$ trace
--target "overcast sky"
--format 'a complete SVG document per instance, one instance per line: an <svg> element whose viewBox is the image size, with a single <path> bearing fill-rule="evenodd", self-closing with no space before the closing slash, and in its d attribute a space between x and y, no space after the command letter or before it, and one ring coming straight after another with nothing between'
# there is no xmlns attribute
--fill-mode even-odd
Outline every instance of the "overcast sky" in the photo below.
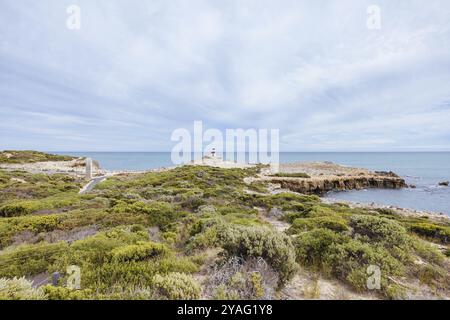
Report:
<svg viewBox="0 0 450 320"><path fill-rule="evenodd" d="M33 149L55 151L153 151L170 150L174 144L170 139L172 131L178 128L192 129L194 120L202 120L208 128L280 128L281 149L286 151L403 151L450 150L450 0L385 0L322 1L164 0L129 1L115 0L78 1L46 0L0 0L0 149ZM74 4L81 8L81 30L67 29L67 7ZM381 29L367 28L368 6L375 4L381 9Z"/></svg>

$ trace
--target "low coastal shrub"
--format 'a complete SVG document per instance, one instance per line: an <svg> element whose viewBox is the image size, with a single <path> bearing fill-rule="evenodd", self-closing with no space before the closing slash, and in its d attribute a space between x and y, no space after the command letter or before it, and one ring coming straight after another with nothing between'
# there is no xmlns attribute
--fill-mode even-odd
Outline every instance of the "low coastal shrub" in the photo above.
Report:
<svg viewBox="0 0 450 320"><path fill-rule="evenodd" d="M36 151L26 150L22 151L10 150L6 150L1 152L0 153L0 163L29 163L47 161L69 161L75 159L74 157L62 155L57 155L40 152Z"/></svg>
<svg viewBox="0 0 450 320"><path fill-rule="evenodd" d="M269 266L265 260L259 257L244 259L237 257L232 257L212 267L208 273L207 279L203 291L207 298L212 298L222 300L253 299L257 300L264 299L273 299L278 285L278 274Z"/></svg>
<svg viewBox="0 0 450 320"><path fill-rule="evenodd" d="M48 300L88 300L94 298L93 294L93 290L90 289L74 290L63 287L58 287L47 285L42 287L42 290Z"/></svg>
<svg viewBox="0 0 450 320"><path fill-rule="evenodd" d="M158 292L161 296L170 300L194 300L200 298L201 291L200 287L191 276L183 273L174 272L166 275L155 275L152 282L152 286L157 289Z"/></svg>
<svg viewBox="0 0 450 320"><path fill-rule="evenodd" d="M444 254L446 257L450 257L450 249L445 249Z"/></svg>
<svg viewBox="0 0 450 320"><path fill-rule="evenodd" d="M353 236L367 242L382 244L385 248L393 248L395 247L405 249L409 248L410 243L410 239L405 228L395 221L380 217L367 215L355 215L350 218L350 226L353 230Z"/></svg>
<svg viewBox="0 0 450 320"><path fill-rule="evenodd" d="M276 207L284 210L285 211L305 211L309 209L314 205L320 203L320 198L315 195L304 195L286 192L272 195L256 195L254 194L250 195L246 194L239 197L243 200L242 201L253 206L264 207L270 209Z"/></svg>
<svg viewBox="0 0 450 320"><path fill-rule="evenodd" d="M350 284L354 288L359 291L366 291L367 269L370 265L378 266L382 271L382 292L386 295L390 294L392 284L388 279L392 277L404 275L405 269L403 264L396 258L383 245L374 243L365 243L352 238L347 235L338 233L328 229L315 229L310 231L299 233L295 241L297 260L305 266L310 267L327 275L335 277Z"/></svg>
<svg viewBox="0 0 450 320"><path fill-rule="evenodd" d="M295 250L290 238L285 234L261 227L228 226L221 229L218 234L219 242L229 257L236 256L244 258L251 257L262 257L272 268L278 272L279 276L279 286L283 285L292 278L297 266L295 262Z"/></svg>
<svg viewBox="0 0 450 320"><path fill-rule="evenodd" d="M320 228L329 229L338 232L343 232L348 230L348 226L346 220L338 216L321 216L323 217L309 218L298 218L293 221L292 225L288 231L289 234L296 234L303 231L308 231L313 229Z"/></svg>
<svg viewBox="0 0 450 320"><path fill-rule="evenodd" d="M189 250L202 250L213 247L217 246L219 244L218 237L219 228L218 225L211 224L209 227L205 227L202 231L194 234L189 240L187 248Z"/></svg>
<svg viewBox="0 0 450 320"><path fill-rule="evenodd" d="M450 280L447 272L444 268L427 264L420 267L417 273L417 276L421 283L427 284L430 288L437 290L450 290Z"/></svg>
<svg viewBox="0 0 450 320"><path fill-rule="evenodd" d="M164 230L172 223L176 221L184 215L176 210L170 203L159 201L148 203L140 202L135 202L131 204L121 201L113 207L112 211L115 213L123 213L146 214L149 224L157 226Z"/></svg>
<svg viewBox="0 0 450 320"><path fill-rule="evenodd" d="M75 195L81 187L82 183L81 179L76 177L63 174L33 174L22 171L4 171L0 170L0 188L2 191L0 194L0 206L18 201L27 201L35 199L42 199L50 197L66 197L66 195Z"/></svg>
<svg viewBox="0 0 450 320"><path fill-rule="evenodd" d="M13 217L17 216L28 215L41 210L49 210L67 207L76 205L80 203L80 198L71 195L65 197L61 196L43 199L35 200L22 200L6 203L0 206L0 216L5 217Z"/></svg>
<svg viewBox="0 0 450 320"><path fill-rule="evenodd" d="M409 229L420 236L435 240L445 244L450 243L450 227L446 226L442 226L430 223L423 222L421 223L417 223L409 225Z"/></svg>
<svg viewBox="0 0 450 320"><path fill-rule="evenodd" d="M63 242L55 243L51 244L43 242L41 243L32 245L28 244L25 244L9 250L4 250L0 255L0 277L14 277L29 276L44 272L46 272L58 257L68 250L68 245Z"/></svg>
<svg viewBox="0 0 450 320"><path fill-rule="evenodd" d="M33 287L32 282L28 280L23 277L19 278L15 277L11 279L4 278L0 278L0 300L43 300L47 298L46 294L41 289Z"/></svg>
<svg viewBox="0 0 450 320"><path fill-rule="evenodd" d="M330 246L348 241L348 237L340 234L328 229L319 228L309 231L300 233L295 240L296 256L297 260L303 265L308 266L321 271L326 271L326 259L329 255L331 251Z"/></svg>
<svg viewBox="0 0 450 320"><path fill-rule="evenodd" d="M111 252L111 257L112 261L117 262L136 261L140 261L144 260L158 256L163 256L167 254L169 250L165 245L156 243L148 242L141 242L137 244L123 246L113 249Z"/></svg>
<svg viewBox="0 0 450 320"><path fill-rule="evenodd" d="M367 290L366 283L368 275L367 268L372 265L380 268L382 278L381 289L385 290L389 287L388 277L399 276L404 275L405 270L403 264L391 255L384 247L371 245L352 239L339 244L335 244L330 247L329 253L325 258L324 262L332 275L342 280L349 282L353 287L359 291L363 291Z"/></svg>
<svg viewBox="0 0 450 320"><path fill-rule="evenodd" d="M294 173L285 173L281 172L279 173L273 174L270 176L275 177L282 177L299 178L312 178L307 174L302 172Z"/></svg>
<svg viewBox="0 0 450 320"><path fill-rule="evenodd" d="M430 263L438 265L442 265L444 263L445 259L445 254L441 253L437 248L429 243L424 241L424 240L418 238L416 239L413 238L412 245L416 254Z"/></svg>
<svg viewBox="0 0 450 320"><path fill-rule="evenodd" d="M6 246L11 243L13 237L20 233L27 232L33 235L41 233L49 232L59 227L59 224L61 220L61 217L56 215L44 216L26 216L11 218L0 218L0 248L4 248Z"/></svg>
<svg viewBox="0 0 450 320"><path fill-rule="evenodd" d="M119 248L117 252L118 259L122 253L124 257L127 252L126 246L138 244L138 243L148 241L148 234L143 231L132 232L129 228L123 227L117 227L107 231L100 232L95 235L74 242L64 256L60 259L60 263L64 263L60 268L64 270L67 265L73 264L78 265L86 262L96 264L101 264L110 261L112 250L122 247L123 252ZM130 247L132 252L134 247Z"/></svg>

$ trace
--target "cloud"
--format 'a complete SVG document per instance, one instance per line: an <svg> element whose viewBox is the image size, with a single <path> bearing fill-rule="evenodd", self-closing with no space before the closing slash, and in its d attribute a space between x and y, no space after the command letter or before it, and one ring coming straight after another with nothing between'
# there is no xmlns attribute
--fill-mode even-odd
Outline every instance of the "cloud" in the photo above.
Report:
<svg viewBox="0 0 450 320"><path fill-rule="evenodd" d="M447 0L423 1L377 1L381 11L381 30L369 30L366 26L368 1L208 1L204 0L140 1L98 0L21 2L5 0L0 6L0 148L25 148L49 150L170 150L173 144L170 140L171 131L180 127L191 128L194 120L204 120L205 126L219 128L280 128L282 149L292 151L353 150L450 150L449 108L450 92L450 6ZM82 30L74 31L66 28L66 8L73 4L81 6Z"/></svg>

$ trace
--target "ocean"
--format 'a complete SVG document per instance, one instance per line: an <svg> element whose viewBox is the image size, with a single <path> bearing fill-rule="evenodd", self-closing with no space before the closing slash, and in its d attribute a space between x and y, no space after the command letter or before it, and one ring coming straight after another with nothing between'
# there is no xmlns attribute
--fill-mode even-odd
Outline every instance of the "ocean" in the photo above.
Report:
<svg viewBox="0 0 450 320"><path fill-rule="evenodd" d="M406 208L436 212L450 215L450 187L437 186L439 182L450 180L450 152L281 152L280 157L280 163L304 161L330 161L340 164L355 167L361 167L373 170L384 171L394 171L405 179L407 183L417 185L415 189L410 188L398 190L371 189L328 193L325 197L365 203L375 203L385 205L393 205ZM138 171L156 168L173 166L171 159L170 152L56 152L61 154L90 157L99 161L101 167L108 170L125 170Z"/></svg>

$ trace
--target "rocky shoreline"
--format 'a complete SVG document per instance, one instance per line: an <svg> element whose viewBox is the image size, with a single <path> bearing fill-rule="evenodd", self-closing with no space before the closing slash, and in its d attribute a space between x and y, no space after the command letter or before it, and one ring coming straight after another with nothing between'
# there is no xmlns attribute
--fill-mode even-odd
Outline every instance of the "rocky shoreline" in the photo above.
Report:
<svg viewBox="0 0 450 320"><path fill-rule="evenodd" d="M280 172L274 175L267 171L260 176L260 180L271 182L269 183L279 184L281 188L290 190L298 193L322 195L331 191L359 190L369 188L375 188L398 189L408 187L404 179L392 172L375 172L365 169L348 167L328 162L312 162L310 163L293 163L280 165ZM299 177L294 176L299 174Z"/></svg>
<svg viewBox="0 0 450 320"><path fill-rule="evenodd" d="M415 218L426 217L433 221L442 222L450 222L450 217L442 213L433 212L400 207L392 205L386 205L378 204L373 202L369 203L364 203L352 201L338 199L332 198L321 198L322 202L329 204L343 204L347 205L351 208L357 208L372 209L374 210L379 209L390 210L399 215L407 217L413 217Z"/></svg>

